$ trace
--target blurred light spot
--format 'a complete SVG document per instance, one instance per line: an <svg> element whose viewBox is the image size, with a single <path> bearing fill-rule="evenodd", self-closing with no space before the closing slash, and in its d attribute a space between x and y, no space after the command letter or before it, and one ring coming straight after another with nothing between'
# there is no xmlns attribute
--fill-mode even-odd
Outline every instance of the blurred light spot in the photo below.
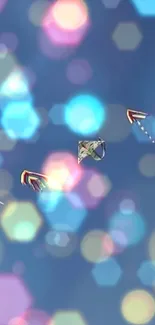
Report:
<svg viewBox="0 0 155 325"><path fill-rule="evenodd" d="M16 315L21 315L30 307L32 303L32 299L29 293L25 287L21 279L12 274L1 274L0 277L0 307L1 305L0 312L0 323L3 324L8 324L10 320L16 317L18 316ZM15 300L15 296L16 294L16 298Z"/></svg>
<svg viewBox="0 0 155 325"><path fill-rule="evenodd" d="M109 258L109 259L95 265L92 270L92 275L97 285L102 286L115 286L118 282L122 273L121 269L117 262L113 258Z"/></svg>
<svg viewBox="0 0 155 325"><path fill-rule="evenodd" d="M68 234L64 232L52 231L51 231L47 233L45 238L47 243L50 245L56 245L60 247L64 247L68 244L69 240Z"/></svg>
<svg viewBox="0 0 155 325"><path fill-rule="evenodd" d="M1 0L0 3L0 14L2 12L7 2L7 0Z"/></svg>
<svg viewBox="0 0 155 325"><path fill-rule="evenodd" d="M9 97L18 100L16 99L21 99L27 96L29 96L29 86L27 81L22 71L18 69L14 70L9 76L2 84L0 88L0 95L3 96Z"/></svg>
<svg viewBox="0 0 155 325"><path fill-rule="evenodd" d="M134 212L135 212L135 202L134 204L133 200L129 199L124 199L120 204L120 212L126 215L126 214L130 214Z"/></svg>
<svg viewBox="0 0 155 325"><path fill-rule="evenodd" d="M112 36L112 38L119 50L128 50L133 51L131 50L136 50L142 40L142 35L136 24L132 22L128 23L124 22L126 23L119 23L116 27Z"/></svg>
<svg viewBox="0 0 155 325"><path fill-rule="evenodd" d="M122 231L118 230L111 230L109 233L110 236L112 241L113 241L114 249L114 253L112 254L122 253L123 250L127 247L128 243L128 241L125 235Z"/></svg>
<svg viewBox="0 0 155 325"><path fill-rule="evenodd" d="M82 201L83 206L87 208L95 208L100 202L109 192L111 189L111 184L109 179L105 176L100 175L100 174L93 170L88 169L84 171L82 179L80 181L75 188L74 192L79 198L80 207Z"/></svg>
<svg viewBox="0 0 155 325"><path fill-rule="evenodd" d="M82 240L81 245L81 253L84 258L88 261L94 263L99 263L104 260L108 257L112 255L114 250L114 246L112 241L109 235L104 232L100 230L94 230L87 233Z"/></svg>
<svg viewBox="0 0 155 325"><path fill-rule="evenodd" d="M52 124L59 125L63 125L64 123L64 104L56 104L50 109L49 114L49 116L51 120L54 123Z"/></svg>
<svg viewBox="0 0 155 325"><path fill-rule="evenodd" d="M58 191L53 191L49 192L41 192L39 195L38 200L38 204L40 208L43 213L50 213L50 214L54 211L61 200L63 196L62 192Z"/></svg>
<svg viewBox="0 0 155 325"><path fill-rule="evenodd" d="M130 214L123 214L122 212L118 212L113 215L110 221L110 231L111 231L115 230L120 231L125 234L125 236L127 239L128 245L134 245L141 241L145 235L146 227L145 223L143 219L139 214L135 212Z"/></svg>
<svg viewBox="0 0 155 325"><path fill-rule="evenodd" d="M12 319L11 319L8 324L9 325L30 325L21 317L16 317Z"/></svg>
<svg viewBox="0 0 155 325"><path fill-rule="evenodd" d="M67 0L56 0L52 8L51 13L56 24L57 25L61 28L67 30L76 30L83 27L87 22L88 18L88 9L84 1L80 0L73 0L75 1Z"/></svg>
<svg viewBox="0 0 155 325"><path fill-rule="evenodd" d="M82 167L78 164L77 159L73 155L68 152L56 152L47 157L47 158L44 163L42 169L44 174L48 175L49 180L48 184L50 189L56 191L63 191L67 192L72 190L79 182L82 176Z"/></svg>
<svg viewBox="0 0 155 325"><path fill-rule="evenodd" d="M142 283L147 286L151 286L151 287L155 285L155 264L151 263L153 262L147 261L143 261L145 262L142 262L138 271L137 270L137 274Z"/></svg>
<svg viewBox="0 0 155 325"><path fill-rule="evenodd" d="M0 44L0 60L5 58L7 56L8 52L8 50L5 44L1 43Z"/></svg>
<svg viewBox="0 0 155 325"><path fill-rule="evenodd" d="M65 110L65 120L66 124L70 130L78 134L84 135L85 136L94 134L99 131L105 121L106 115L105 111L105 107L95 96L89 95L79 95L74 97L66 103Z"/></svg>
<svg viewBox="0 0 155 325"><path fill-rule="evenodd" d="M127 138L131 131L131 127L128 122L126 116L126 110L123 106L114 104L110 104L112 105L108 105L107 110L107 114L105 124L101 129L100 132L100 137L109 142L120 142Z"/></svg>
<svg viewBox="0 0 155 325"><path fill-rule="evenodd" d="M44 55L48 57L49 59L56 60L62 60L67 58L71 55L73 54L73 49L71 46L64 44L54 44L48 37L45 33L41 32L39 35L39 43L40 49Z"/></svg>
<svg viewBox="0 0 155 325"><path fill-rule="evenodd" d="M55 325L70 325L74 324L75 325L87 325L87 324L83 316L79 311L73 310L62 310L60 311L59 311L54 314L52 319L50 323L48 324L50 325L54 324Z"/></svg>
<svg viewBox="0 0 155 325"><path fill-rule="evenodd" d="M149 322L151 321L155 314L155 301L153 297L146 291L140 290L135 290L130 292L123 298L121 308L122 314L126 321L132 324L137 324L137 325L150 323Z"/></svg>
<svg viewBox="0 0 155 325"><path fill-rule="evenodd" d="M27 325L45 325L49 324L50 318L48 314L44 311L37 309L28 309L25 313L24 317L23 317L25 322L26 322ZM23 325L22 322L21 324L17 324L19 325Z"/></svg>
<svg viewBox="0 0 155 325"><path fill-rule="evenodd" d="M103 3L106 8L111 9L116 9L121 1L122 0L102 0Z"/></svg>
<svg viewBox="0 0 155 325"><path fill-rule="evenodd" d="M13 241L22 242L28 242L33 240L36 236L42 224L42 220L41 217L33 204L29 202L22 202L12 201L14 202L9 202L5 209L3 211L1 217L1 225L3 230L8 238L9 239Z"/></svg>
<svg viewBox="0 0 155 325"><path fill-rule="evenodd" d="M67 69L67 76L69 81L74 84L78 85L82 85L86 83L87 81L91 79L92 75L92 70L88 62L89 61L83 60L73 60L68 64Z"/></svg>
<svg viewBox="0 0 155 325"><path fill-rule="evenodd" d="M55 230L66 231L71 228L73 232L76 232L81 226L85 220L87 216L87 210L84 208L79 209L75 209L71 204L66 197L63 197L55 207L55 208L52 213L47 211L45 212L45 216L47 220L49 225Z"/></svg>
<svg viewBox="0 0 155 325"><path fill-rule="evenodd" d="M91 195L97 198L102 198L106 196L110 191L112 186L111 185L110 180L105 175L105 177L101 175L96 173L90 179L87 184L88 190Z"/></svg>
<svg viewBox="0 0 155 325"><path fill-rule="evenodd" d="M9 138L6 133L2 130L0 130L0 151L10 151L14 149L16 145L17 141Z"/></svg>
<svg viewBox="0 0 155 325"><path fill-rule="evenodd" d="M88 28L89 24L88 8L85 3L81 0L73 0L75 1L67 0L58 0L53 3L48 9L46 13L42 22L42 26L45 33L51 42L55 44L67 45L72 46L76 46L80 44L84 37Z"/></svg>
<svg viewBox="0 0 155 325"><path fill-rule="evenodd" d="M155 177L155 154L147 154L145 155L140 159L139 164L139 169L143 176L148 177Z"/></svg>
<svg viewBox="0 0 155 325"><path fill-rule="evenodd" d="M49 5L49 3L48 1L38 0L36 1L34 1L31 5L28 12L28 17L30 21L33 25L38 27L41 26L42 20L44 16L45 12L47 9Z"/></svg>
<svg viewBox="0 0 155 325"><path fill-rule="evenodd" d="M14 263L12 269L13 273L18 276L24 275L23 274L25 270L25 266L23 262L22 261L18 261Z"/></svg>
<svg viewBox="0 0 155 325"><path fill-rule="evenodd" d="M31 103L27 101L22 101L20 102L16 101L12 101L11 103L6 106L3 112L2 119L1 123L7 135L12 139L23 139L21 140L28 139L32 137L33 137L40 125L40 120L37 114L31 105Z"/></svg>
<svg viewBox="0 0 155 325"><path fill-rule="evenodd" d="M84 204L82 200L78 194L74 192L70 192L66 193L66 196L69 201L72 205L74 207L78 209L79 207L79 209L84 207Z"/></svg>
<svg viewBox="0 0 155 325"><path fill-rule="evenodd" d="M4 196L8 194L8 192L12 189L13 185L13 180L12 176L8 171L4 169L0 169L0 196Z"/></svg>
<svg viewBox="0 0 155 325"><path fill-rule="evenodd" d="M14 52L17 48L18 44L18 40L16 34L12 33L4 32L6 33L1 33L0 36L0 44L4 45L6 47L7 51L7 53Z"/></svg>
<svg viewBox="0 0 155 325"><path fill-rule="evenodd" d="M149 256L152 261L154 262L155 260L155 231L153 231L150 237L148 245L149 252Z"/></svg>
<svg viewBox="0 0 155 325"><path fill-rule="evenodd" d="M75 233L68 227L65 226L67 225L58 225L58 228L63 229L64 229L64 231L58 230L52 230L47 233L45 237L46 247L47 252L51 255L57 257L66 257L72 254L75 249L77 245L77 237ZM65 231L65 228L67 228L67 231Z"/></svg>
<svg viewBox="0 0 155 325"><path fill-rule="evenodd" d="M155 4L154 0L140 1L142 0L131 0L131 2L138 13L142 16L155 16Z"/></svg>

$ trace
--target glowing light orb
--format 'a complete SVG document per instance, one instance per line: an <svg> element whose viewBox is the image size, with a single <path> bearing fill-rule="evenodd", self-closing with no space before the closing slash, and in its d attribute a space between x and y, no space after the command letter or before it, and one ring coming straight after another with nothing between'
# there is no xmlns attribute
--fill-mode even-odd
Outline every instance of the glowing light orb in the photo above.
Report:
<svg viewBox="0 0 155 325"><path fill-rule="evenodd" d="M55 313L52 318L48 325L53 325L51 324L60 325L73 325L71 324L78 325L87 325L87 323L82 314L77 310L60 310Z"/></svg>
<svg viewBox="0 0 155 325"><path fill-rule="evenodd" d="M84 1L80 0L59 0L54 3L54 4L52 8L52 15L55 22L60 28L68 30L75 30L80 28L87 23L88 17L88 9Z"/></svg>
<svg viewBox="0 0 155 325"><path fill-rule="evenodd" d="M40 215L33 204L29 202L19 202L13 201L8 203L8 204L4 209L1 216L1 226L8 239L12 241L21 242L28 242L33 240L36 236L42 224L42 220Z"/></svg>
<svg viewBox="0 0 155 325"><path fill-rule="evenodd" d="M19 70L17 70L10 74L8 78L2 84L0 88L0 94L4 96L11 97L12 97L15 99L19 99L29 95L29 87L28 82L23 73Z"/></svg>
<svg viewBox="0 0 155 325"><path fill-rule="evenodd" d="M78 134L86 136L93 134L99 131L105 121L106 115L105 111L105 107L95 96L89 95L80 95L73 97L65 106L65 116L64 114L66 124L70 130Z"/></svg>
<svg viewBox="0 0 155 325"><path fill-rule="evenodd" d="M133 4L138 13L142 16L155 16L155 4L154 0L140 1L142 0L131 0L131 1Z"/></svg>
<svg viewBox="0 0 155 325"><path fill-rule="evenodd" d="M111 189L111 185L110 181L107 177L102 175L98 173L94 170L89 169L85 169L83 173L83 175L80 181L75 188L74 197L76 196L80 198L76 200L76 206L80 208L81 204L87 208L94 208L98 206L103 199L107 196ZM73 202L75 202L75 198L74 200L70 195L69 199Z"/></svg>
<svg viewBox="0 0 155 325"><path fill-rule="evenodd" d="M76 232L81 226L82 224L85 220L87 216L87 210L84 208L79 209L75 209L65 196L59 201L59 202L55 208L52 212L45 212L45 217L48 223L54 230L63 232L72 230L72 232Z"/></svg>
<svg viewBox="0 0 155 325"><path fill-rule="evenodd" d="M136 244L142 240L145 234L146 228L145 223L141 216L137 213L136 212L129 214L124 214L120 212L121 213L115 213L111 219L110 222L110 231L121 231L125 236L127 240L128 245L134 245Z"/></svg>
<svg viewBox="0 0 155 325"><path fill-rule="evenodd" d="M135 210L135 202L134 204L133 200L129 199L124 199L120 204L120 211L125 214L130 214L134 212Z"/></svg>
<svg viewBox="0 0 155 325"><path fill-rule="evenodd" d="M49 178L49 186L51 190L58 191L71 191L80 180L82 176L82 170L81 166L78 165L77 158L76 158L71 154L67 152L61 152L59 153L55 153L50 155L45 161L43 165L43 173L47 175Z"/></svg>
<svg viewBox="0 0 155 325"><path fill-rule="evenodd" d="M97 285L102 286L115 286L118 282L122 274L122 271L119 265L115 259L114 258L110 258L100 263L98 263L93 267L92 271L92 275Z"/></svg>
<svg viewBox="0 0 155 325"><path fill-rule="evenodd" d="M143 284L147 286L153 287L155 283L155 266L154 262L148 261L150 260L146 260L142 262L138 271L137 270L137 275Z"/></svg>
<svg viewBox="0 0 155 325"><path fill-rule="evenodd" d="M153 297L146 291L140 290L135 290L131 292L130 292L124 297L122 302L121 309L123 316L129 323L134 324L140 325L141 324L146 324L150 322L155 315L155 301Z"/></svg>
<svg viewBox="0 0 155 325"><path fill-rule="evenodd" d="M0 280L0 303L1 307L0 312L0 323L3 324L10 324L9 322L13 319L19 315L23 315L28 308L30 308L33 302L33 299L25 285L22 280L22 278L20 278L11 273L5 274L1 273ZM22 325L22 323L21 323L17 323L15 324ZM15 292L16 294L16 300L15 297Z"/></svg>
<svg viewBox="0 0 155 325"><path fill-rule="evenodd" d="M38 202L38 204L40 208L43 213L50 213L54 211L61 200L63 196L62 192L58 191L51 191L49 192L43 192L39 193Z"/></svg>
<svg viewBox="0 0 155 325"><path fill-rule="evenodd" d="M58 44L63 46L67 45L72 46L77 46L82 40L84 36L89 25L89 19L87 6L85 4L82 0L56 0L48 9L44 16L42 22L42 26L44 31L51 43Z"/></svg>
<svg viewBox="0 0 155 325"><path fill-rule="evenodd" d="M2 118L2 126L6 133L11 139L16 139L14 140L21 139L29 139L34 136L40 125L40 119L29 101L12 101L7 105L3 111Z"/></svg>
<svg viewBox="0 0 155 325"><path fill-rule="evenodd" d="M93 263L100 263L100 262L105 260L111 256L113 254L114 250L114 246L112 241L109 235L102 231L97 229L89 232L85 235L81 242L81 253L84 258L85 259L90 262Z"/></svg>

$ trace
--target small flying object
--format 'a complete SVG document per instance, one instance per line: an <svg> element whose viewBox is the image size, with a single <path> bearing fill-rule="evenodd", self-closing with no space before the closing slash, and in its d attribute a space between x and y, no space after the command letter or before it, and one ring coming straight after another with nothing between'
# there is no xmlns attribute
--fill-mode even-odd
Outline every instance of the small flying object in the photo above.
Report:
<svg viewBox="0 0 155 325"><path fill-rule="evenodd" d="M94 160L98 161L103 159L106 153L106 146L105 141L100 138L99 137L97 141L79 141L78 146L78 163L79 163L85 158L88 156L91 156ZM96 149L101 145L102 153L100 156L96 151Z"/></svg>
<svg viewBox="0 0 155 325"><path fill-rule="evenodd" d="M24 170L21 174L21 183L22 185L26 185L30 186L33 190L38 192L44 190L44 189L48 189L48 177L46 175L29 171L28 170Z"/></svg>
<svg viewBox="0 0 155 325"><path fill-rule="evenodd" d="M144 127L141 122L141 121L147 118L149 115L148 113L137 111L129 109L127 109L127 116L128 120L131 124L136 123L141 130L149 139L152 143L155 143L155 141L149 134L147 130L146 131Z"/></svg>

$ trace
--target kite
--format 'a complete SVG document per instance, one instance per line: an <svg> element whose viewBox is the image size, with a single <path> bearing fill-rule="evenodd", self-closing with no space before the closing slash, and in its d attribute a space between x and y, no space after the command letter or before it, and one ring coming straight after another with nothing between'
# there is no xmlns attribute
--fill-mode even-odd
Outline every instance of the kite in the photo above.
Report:
<svg viewBox="0 0 155 325"><path fill-rule="evenodd" d="M136 111L129 109L127 109L127 116L128 120L130 123L131 124L136 123L141 130L149 139L152 143L155 143L155 139L153 139L151 135L149 135L148 131L145 129L141 122L142 120L146 119L149 115L149 114L144 112Z"/></svg>
<svg viewBox="0 0 155 325"><path fill-rule="evenodd" d="M33 172L26 170L24 170L21 174L21 184L24 185L30 186L33 190L39 192L45 190L43 189L48 189L48 177L46 175Z"/></svg>
<svg viewBox="0 0 155 325"><path fill-rule="evenodd" d="M92 157L94 160L99 161L103 159L106 153L106 148L105 141L100 138L99 137L98 141L79 141L78 146L78 163L79 163L85 158L88 156ZM100 156L96 151L96 149L101 145L102 153Z"/></svg>

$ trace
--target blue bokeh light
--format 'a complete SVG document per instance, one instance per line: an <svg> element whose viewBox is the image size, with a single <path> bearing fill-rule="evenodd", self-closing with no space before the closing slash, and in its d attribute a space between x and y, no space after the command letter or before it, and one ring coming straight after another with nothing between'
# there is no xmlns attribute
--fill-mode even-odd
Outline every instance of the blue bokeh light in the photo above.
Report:
<svg viewBox="0 0 155 325"><path fill-rule="evenodd" d="M1 96L10 98L16 100L20 100L25 98L31 97L31 94L29 89L29 85L27 80L22 71L18 70L13 72L8 76L8 77L2 84L0 88L0 94Z"/></svg>
<svg viewBox="0 0 155 325"><path fill-rule="evenodd" d="M64 116L65 122L69 129L74 132L81 135L86 136L92 135L98 132L102 126L105 121L106 116L105 107L95 96L89 95L79 95L74 97L65 105L65 109Z"/></svg>
<svg viewBox="0 0 155 325"><path fill-rule="evenodd" d="M153 0L131 0L131 1L138 13L142 16L155 16L155 1Z"/></svg>
<svg viewBox="0 0 155 325"><path fill-rule="evenodd" d="M71 205L64 193L58 192L51 192L51 194L46 193L39 196L38 204L40 208L44 214L47 221L50 227L57 231L70 231L72 230L74 232L78 231L87 216L87 211L85 208L77 209ZM47 198L44 197L47 195Z"/></svg>
<svg viewBox="0 0 155 325"><path fill-rule="evenodd" d="M29 139L34 136L40 125L40 119L39 117L33 108L30 101L10 101L6 106L2 113L2 115L1 124L7 135L12 139L16 139L16 140L20 139L24 140Z"/></svg>
<svg viewBox="0 0 155 325"><path fill-rule="evenodd" d="M43 192L39 193L38 200L38 205L41 211L46 214L52 213L56 208L63 196L63 193L59 191L51 191L47 192Z"/></svg>
<svg viewBox="0 0 155 325"><path fill-rule="evenodd" d="M110 258L102 262L98 263L93 267L92 271L92 275L96 283L100 286L115 286L121 277L122 271L119 265L115 259L114 258Z"/></svg>
<svg viewBox="0 0 155 325"><path fill-rule="evenodd" d="M129 214L125 214L121 212L118 212L113 215L110 221L109 230L112 231L116 230L117 231L121 231L124 235L127 240L127 244L130 245L135 245L143 239L146 231L146 226L144 221L142 217L136 212L132 212Z"/></svg>
<svg viewBox="0 0 155 325"><path fill-rule="evenodd" d="M137 274L139 278L144 285L150 286L152 287L155 283L155 264L154 264L150 261L144 261L140 266L139 270L138 270Z"/></svg>

